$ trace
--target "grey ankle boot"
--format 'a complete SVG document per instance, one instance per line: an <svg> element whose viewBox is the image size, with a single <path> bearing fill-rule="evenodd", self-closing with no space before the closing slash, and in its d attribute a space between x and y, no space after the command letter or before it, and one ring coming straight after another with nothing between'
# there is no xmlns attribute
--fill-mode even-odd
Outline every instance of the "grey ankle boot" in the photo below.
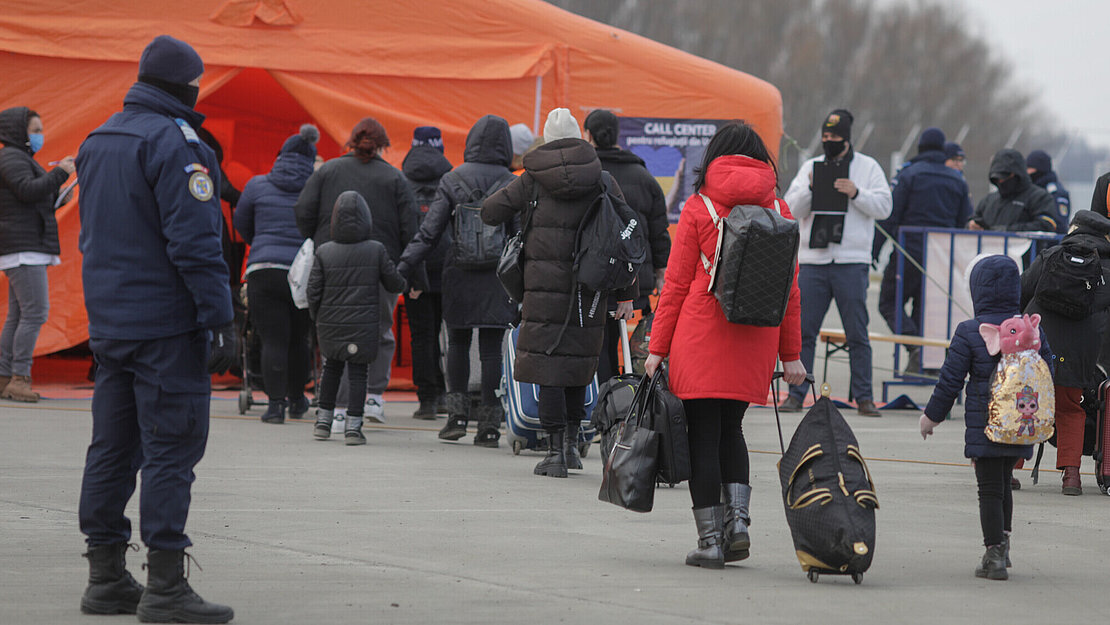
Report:
<svg viewBox="0 0 1110 625"><path fill-rule="evenodd" d="M749 558L750 540L748 529L750 525L749 508L751 493L751 485L736 483L722 484L722 494L725 508L723 530L724 561L731 562Z"/></svg>
<svg viewBox="0 0 1110 625"><path fill-rule="evenodd" d="M992 579L993 580L1008 580L1008 573L1006 569L1004 544L993 545L987 546L979 566L975 571L976 577Z"/></svg>
<svg viewBox="0 0 1110 625"><path fill-rule="evenodd" d="M352 415L348 413L346 419L344 436L345 444L349 446L366 445L366 438L362 432L363 418L361 415Z"/></svg>
<svg viewBox="0 0 1110 625"><path fill-rule="evenodd" d="M685 563L690 566L697 566L707 568L720 569L724 567L724 553L722 547L722 529L724 518L724 506L719 504L714 506L692 509L698 533L698 547L687 554Z"/></svg>
<svg viewBox="0 0 1110 625"><path fill-rule="evenodd" d="M330 438L333 419L334 417L334 410L329 410L318 408L316 414L316 418L313 435L318 440L326 440Z"/></svg>

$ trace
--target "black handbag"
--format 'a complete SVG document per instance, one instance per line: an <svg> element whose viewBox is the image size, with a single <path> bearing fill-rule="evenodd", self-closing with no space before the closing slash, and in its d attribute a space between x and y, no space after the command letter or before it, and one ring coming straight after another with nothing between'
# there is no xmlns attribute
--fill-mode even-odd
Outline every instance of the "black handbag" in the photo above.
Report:
<svg viewBox="0 0 1110 625"><path fill-rule="evenodd" d="M637 512L648 512L652 510L658 469L659 451L659 434L643 424L643 413L635 411L636 400L619 426L616 444L611 451L604 467L602 484L597 499ZM647 385L642 383L637 391L637 401Z"/></svg>
<svg viewBox="0 0 1110 625"><path fill-rule="evenodd" d="M506 292L514 302L523 303L524 291L523 243L525 235L530 225L532 214L535 210L538 199L538 183L534 183L534 191L533 198L525 211L521 229L506 242L496 267L496 274Z"/></svg>
<svg viewBox="0 0 1110 625"><path fill-rule="evenodd" d="M644 394L642 411L647 414L651 429L660 434L660 447L659 480L671 486L690 479L692 472L691 461L686 419L682 400L670 393L666 368L661 364L649 385L648 391Z"/></svg>

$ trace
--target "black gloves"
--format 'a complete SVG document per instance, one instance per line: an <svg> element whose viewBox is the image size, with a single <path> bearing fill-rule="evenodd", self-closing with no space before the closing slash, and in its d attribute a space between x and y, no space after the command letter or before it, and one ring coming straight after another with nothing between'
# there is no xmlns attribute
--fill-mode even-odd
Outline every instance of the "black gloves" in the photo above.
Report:
<svg viewBox="0 0 1110 625"><path fill-rule="evenodd" d="M208 373L225 373L235 362L237 354L237 343L234 323L229 323L221 327L208 330L210 342L210 353L208 363Z"/></svg>

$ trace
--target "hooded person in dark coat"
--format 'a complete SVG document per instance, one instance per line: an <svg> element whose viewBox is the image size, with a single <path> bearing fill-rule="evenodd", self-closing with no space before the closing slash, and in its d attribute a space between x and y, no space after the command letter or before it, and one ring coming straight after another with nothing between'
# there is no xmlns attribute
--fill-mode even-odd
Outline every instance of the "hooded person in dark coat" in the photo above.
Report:
<svg viewBox="0 0 1110 625"><path fill-rule="evenodd" d="M1044 150L1034 150L1027 156L1027 170L1033 183L1049 192L1055 201L1057 209L1056 217L1057 223L1057 233L1062 234L1067 233L1072 213L1070 202L1070 193L1064 186L1053 169L1051 157Z"/></svg>
<svg viewBox="0 0 1110 625"><path fill-rule="evenodd" d="M393 294L405 291L406 282L398 272L383 244L371 238L372 220L368 204L357 191L347 191L338 196L332 214L330 240L317 248L307 290L310 314L315 321L320 350L325 359L314 436L321 441L329 437L339 383L346 366L350 382L350 396L345 429L345 440L348 445L365 444L365 438L361 432L367 365L377 359L380 340L379 328L381 315L391 313L392 307L380 300L380 287Z"/></svg>
<svg viewBox="0 0 1110 625"><path fill-rule="evenodd" d="M0 397L27 402L37 402L40 395L31 388L32 359L39 332L48 317L49 297L47 266L58 264L60 251L55 206L60 187L75 170L73 157L67 156L49 173L35 161L33 156L42 146L44 139L41 117L27 107L19 106L0 112L0 203L0 269L8 276L8 313L0 339Z"/></svg>
<svg viewBox="0 0 1110 625"><path fill-rule="evenodd" d="M1009 445L992 442L984 432L989 420L988 408L991 396L991 381L1001 355L991 355L979 331L980 325L986 323L997 325L1020 313L1021 285L1018 265L1011 257L998 255L976 257L970 265L969 284L976 317L959 323L953 336L934 391L918 423L923 437L932 434L934 428L946 419L968 377L964 407L965 420L964 455L974 460L978 485L980 522L988 551L975 575L1006 580L1005 565L998 571L996 562L1008 553L1013 503L1011 484L1013 468L1020 458L1029 459L1032 455L1032 445ZM1044 329L1040 328L1040 355L1051 366L1053 357Z"/></svg>
<svg viewBox="0 0 1110 625"><path fill-rule="evenodd" d="M467 392L470 370L469 354L474 328L479 329L479 349L481 365L481 405L476 408L478 428L473 444L497 448L500 435L499 428L504 412L497 394L501 376L501 348L505 330L516 318L516 308L501 285L492 266L487 269L468 269L457 265L453 246L445 261L442 274L443 318L448 328L447 403L449 420L438 436L445 440L457 440L466 434L466 423L471 417ZM432 253L444 233L455 224L457 207L463 203L481 200L480 194L491 189L495 191L515 179L509 168L513 153L508 123L502 117L487 115L477 121L468 133L463 163L441 178L435 197L418 233L402 254L399 269L406 276ZM512 230L511 226L504 226L506 240Z"/></svg>
<svg viewBox="0 0 1110 625"><path fill-rule="evenodd" d="M245 273L251 321L261 343L260 363L264 389L269 399L267 410L260 419L267 423L284 423L286 408L291 418L301 418L310 408L304 392L310 362L309 347L310 319L307 311L297 308L293 301L288 282L289 268L305 239L297 227L293 207L313 169L319 130L311 124L306 124L285 141L269 174L252 177L243 188L233 219L234 227L251 247Z"/></svg>
<svg viewBox="0 0 1110 625"><path fill-rule="evenodd" d="M592 145L570 133L571 124L576 132L577 124L566 109L553 110L545 127L545 143L524 156L525 174L484 201L481 218L490 225L517 221L535 196L536 202L523 243L524 271L523 319L517 341L514 377L517 381L539 385L539 418L551 442L549 454L535 469L536 474L566 478L568 468L582 468L573 448L580 421L584 418L584 392L595 376L602 345L605 318L604 293L595 294L574 283L573 258L578 227L602 190L602 166ZM629 315L636 292L636 284L618 294L618 313ZM616 182L610 182L612 194L623 196ZM568 128L555 135L560 124Z"/></svg>
<svg viewBox="0 0 1110 625"><path fill-rule="evenodd" d="M413 417L419 419L435 419L440 401L445 402L446 383L442 368L439 336L443 317L441 276L452 239L449 232L445 231L439 242L424 260L428 277L428 289L417 295L414 291L405 294L405 308L410 328L412 355L413 381L417 388L417 396L420 404ZM423 126L415 129L411 148L402 164L402 170L412 189L417 207L418 227L423 224L435 199L441 177L453 168L443 153L444 147L440 129L432 126Z"/></svg>
<svg viewBox="0 0 1110 625"><path fill-rule="evenodd" d="M1056 232L1058 219L1055 200L1047 191L1033 184L1027 171L1025 159L1016 149L1002 149L992 159L989 171L989 180L998 189L982 199L977 206L968 225L968 229L995 231L1039 231Z"/></svg>
<svg viewBox="0 0 1110 625"><path fill-rule="evenodd" d="M595 148L603 169L617 182L629 206L639 213L646 224L649 244L647 260L641 265L637 280L639 295L633 305L646 317L651 311L649 295L657 289L661 290L671 246L665 198L660 186L641 158L617 145L619 134L619 120L610 110L596 109L585 118L586 138ZM618 374L617 348L620 342L618 320L610 318L606 322L603 348L599 361L598 374L599 380L606 380ZM616 308L615 297L609 296L609 311Z"/></svg>
<svg viewBox="0 0 1110 625"><path fill-rule="evenodd" d="M1096 286L1091 296L1092 314L1084 319L1074 319L1046 309L1034 296L1039 282L1053 278L1045 272L1045 259L1056 251L1059 245L1043 251L1022 276L1022 308L1026 314L1041 314L1041 326L1051 343L1055 359L1054 383L1056 404L1057 466L1062 472L1062 492L1067 495L1080 495L1082 491L1080 473L1086 414L1080 403L1084 392L1093 392L1106 377L1097 364L1102 335L1107 325L1107 309L1110 303L1110 249L1110 219L1086 209L1076 213L1069 232L1060 243L1070 250L1073 245L1095 250L1101 260L1104 284Z"/></svg>

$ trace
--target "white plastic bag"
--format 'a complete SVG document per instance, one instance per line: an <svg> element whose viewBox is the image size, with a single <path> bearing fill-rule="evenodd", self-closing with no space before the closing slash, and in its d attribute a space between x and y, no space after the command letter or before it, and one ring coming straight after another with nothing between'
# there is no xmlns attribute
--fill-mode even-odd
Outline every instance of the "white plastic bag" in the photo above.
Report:
<svg viewBox="0 0 1110 625"><path fill-rule="evenodd" d="M295 256L288 273L288 281L293 301L296 306L301 309L308 309L307 288L314 261L314 239L308 238L304 242Z"/></svg>

